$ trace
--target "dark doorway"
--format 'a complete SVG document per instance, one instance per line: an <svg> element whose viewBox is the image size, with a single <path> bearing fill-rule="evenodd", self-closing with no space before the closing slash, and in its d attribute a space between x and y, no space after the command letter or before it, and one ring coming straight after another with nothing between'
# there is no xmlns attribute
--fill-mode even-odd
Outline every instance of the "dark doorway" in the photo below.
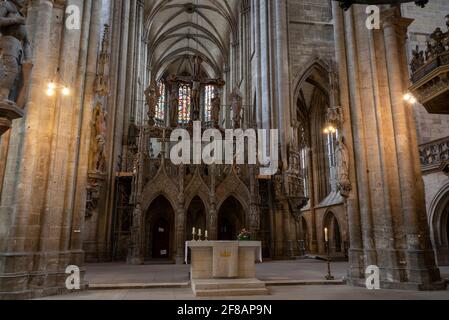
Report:
<svg viewBox="0 0 449 320"><path fill-rule="evenodd" d="M447 238L447 243L449 243L449 218L446 214L447 226L446 234Z"/></svg>
<svg viewBox="0 0 449 320"><path fill-rule="evenodd" d="M235 230L235 226L227 219L225 218L221 218L219 222L219 234L218 236L221 241L233 241L237 239L237 235Z"/></svg>
<svg viewBox="0 0 449 320"><path fill-rule="evenodd" d="M153 248L152 257L155 259L169 259L170 255L170 226L168 222L163 218L159 218L154 225L153 230Z"/></svg>
<svg viewBox="0 0 449 320"><path fill-rule="evenodd" d="M329 233L328 235L329 239L329 243L330 253L332 254L339 255L343 253L342 246L342 241L340 228L339 223L336 217L332 212L328 212L324 220L323 237L323 241L324 239L324 228L327 228Z"/></svg>
<svg viewBox="0 0 449 320"><path fill-rule="evenodd" d="M233 197L230 197L223 203L219 211L218 219L217 224L218 222L218 240L223 241L232 241L237 240L237 236L243 228L248 228L245 224L245 213L243 208L239 201Z"/></svg>
<svg viewBox="0 0 449 320"><path fill-rule="evenodd" d="M207 230L206 225L206 209L204 204L200 197L196 196L191 202L188 209L187 214L187 227L186 234L187 240L192 240L192 229L195 228L197 233L200 228L204 236L205 230Z"/></svg>
<svg viewBox="0 0 449 320"><path fill-rule="evenodd" d="M145 259L150 260L154 259L159 260L173 260L175 247L174 246L174 211L169 201L164 196L160 196L153 201L147 212L145 226Z"/></svg>

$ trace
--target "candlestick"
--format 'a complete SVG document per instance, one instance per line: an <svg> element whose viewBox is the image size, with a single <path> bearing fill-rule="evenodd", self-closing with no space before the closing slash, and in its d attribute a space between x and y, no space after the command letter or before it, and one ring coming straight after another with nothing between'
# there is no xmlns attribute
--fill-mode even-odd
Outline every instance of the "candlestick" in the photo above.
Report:
<svg viewBox="0 0 449 320"><path fill-rule="evenodd" d="M193 227L192 232L193 241L196 241L196 238L195 240L196 236L196 231L195 227Z"/></svg>
<svg viewBox="0 0 449 320"><path fill-rule="evenodd" d="M206 229L205 234L205 240L208 241L208 232Z"/></svg>
<svg viewBox="0 0 449 320"><path fill-rule="evenodd" d="M203 240L201 239L202 235L202 231L200 228L198 232L199 240L199 241Z"/></svg>
<svg viewBox="0 0 449 320"><path fill-rule="evenodd" d="M327 264L328 274L326 276L326 280L335 280L335 279L332 275L331 270L331 266L330 249L329 242L327 241L326 240L325 245L327 253Z"/></svg>

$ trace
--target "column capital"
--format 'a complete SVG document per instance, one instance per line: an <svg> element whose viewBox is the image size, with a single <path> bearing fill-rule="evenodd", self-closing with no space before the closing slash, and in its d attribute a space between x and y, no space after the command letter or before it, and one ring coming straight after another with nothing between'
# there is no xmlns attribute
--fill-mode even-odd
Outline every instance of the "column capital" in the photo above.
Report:
<svg viewBox="0 0 449 320"><path fill-rule="evenodd" d="M401 16L400 10L396 7L394 7L381 12L381 22L382 26L384 29L392 27L396 28L397 32L401 33L402 34L406 34L409 26L414 22L414 19L406 18Z"/></svg>

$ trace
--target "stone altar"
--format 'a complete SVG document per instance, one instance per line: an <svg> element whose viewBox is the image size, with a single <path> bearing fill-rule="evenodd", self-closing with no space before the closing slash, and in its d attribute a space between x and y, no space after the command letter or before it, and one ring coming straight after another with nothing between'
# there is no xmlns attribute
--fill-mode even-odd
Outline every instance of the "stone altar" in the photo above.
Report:
<svg viewBox="0 0 449 320"><path fill-rule="evenodd" d="M189 249L191 253L191 267L190 276L192 284L192 288L196 296L235 296L264 295L269 294L264 283L256 279L256 262L262 262L261 242L255 241L191 241L186 243L186 251L185 260L187 265Z"/></svg>

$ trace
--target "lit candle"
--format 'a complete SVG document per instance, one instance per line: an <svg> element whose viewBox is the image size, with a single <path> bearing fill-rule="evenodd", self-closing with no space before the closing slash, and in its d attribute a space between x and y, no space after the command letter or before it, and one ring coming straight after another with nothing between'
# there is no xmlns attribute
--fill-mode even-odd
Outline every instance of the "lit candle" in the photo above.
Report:
<svg viewBox="0 0 449 320"><path fill-rule="evenodd" d="M193 227L192 234L195 235L196 234L195 231L196 231L195 227Z"/></svg>
<svg viewBox="0 0 449 320"><path fill-rule="evenodd" d="M328 228L325 228L325 242L328 242L329 238L328 237Z"/></svg>

